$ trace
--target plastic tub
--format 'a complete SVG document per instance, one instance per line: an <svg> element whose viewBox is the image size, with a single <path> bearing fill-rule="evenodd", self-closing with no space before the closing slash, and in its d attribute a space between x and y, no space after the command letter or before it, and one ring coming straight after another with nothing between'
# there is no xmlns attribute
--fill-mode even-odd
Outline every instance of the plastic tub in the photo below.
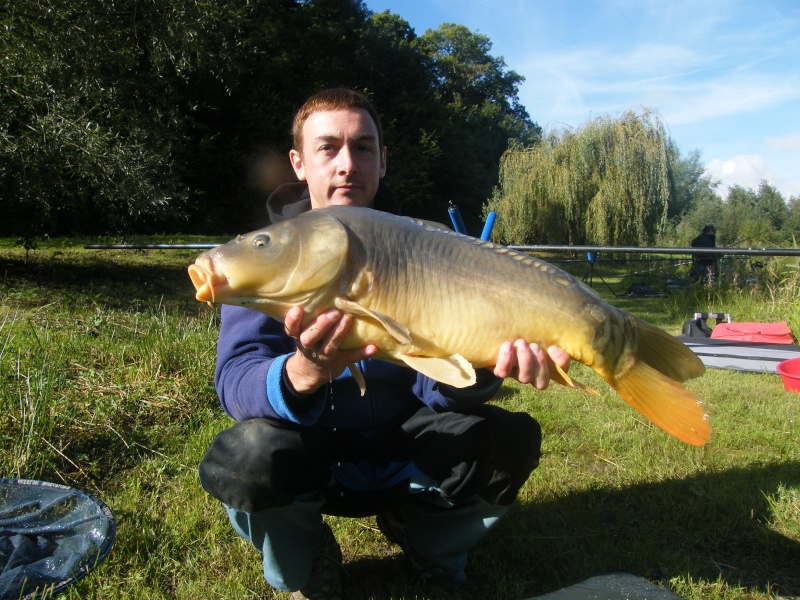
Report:
<svg viewBox="0 0 800 600"><path fill-rule="evenodd" d="M776 365L777 372L781 375L785 389L788 391L793 391L800 392L800 358L793 358L781 362Z"/></svg>

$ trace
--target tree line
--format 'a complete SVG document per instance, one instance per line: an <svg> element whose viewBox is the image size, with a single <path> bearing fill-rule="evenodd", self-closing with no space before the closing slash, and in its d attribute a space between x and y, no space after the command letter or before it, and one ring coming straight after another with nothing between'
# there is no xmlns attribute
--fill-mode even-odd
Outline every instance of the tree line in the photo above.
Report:
<svg viewBox="0 0 800 600"><path fill-rule="evenodd" d="M491 54L491 40L460 25L444 24L419 36L400 15L371 13L360 0L196 0L185 3L166 3L155 0L16 0L0 8L0 81L0 192L5 211L0 234L138 231L230 232L263 224L265 196L279 183L294 179L288 164L291 118L305 98L326 87L345 86L365 92L381 113L389 155L387 183L408 213L442 219L450 199L459 203L466 217L476 220L497 179L499 159L511 138L527 145L536 141L542 132L518 101L517 88L523 78Z"/></svg>
<svg viewBox="0 0 800 600"><path fill-rule="evenodd" d="M720 239L767 239L782 244L797 232L800 210L765 182L758 191L734 188L723 201L704 171L697 151L683 158L656 114L648 112L592 120L580 129L544 134L518 100L518 86L525 79L492 54L491 39L450 22L418 35L399 14L370 12L361 0L196 0L181 4L150 0L17 0L0 6L0 199L3 211L0 234L22 236L115 233L235 233L265 223L264 201L275 187L294 178L288 164L291 118L304 99L321 89L338 85L360 90L372 100L382 117L389 154L387 181L406 214L443 221L450 201L458 204L471 232L477 232L483 210L499 212L497 238L507 242L636 243L691 239L706 221L717 224Z"/></svg>
<svg viewBox="0 0 800 600"><path fill-rule="evenodd" d="M513 142L501 158L499 182L483 211L498 214L493 238L506 244L572 244L688 246L707 224L716 225L718 246L782 247L795 246L800 239L800 198L785 199L776 188L763 180L756 191L737 186L727 189L724 199L719 193L719 184L706 173L698 150L683 157L657 113L645 108L639 112L629 111L617 119L606 116L592 119L579 128L548 132L539 143L526 147Z"/></svg>

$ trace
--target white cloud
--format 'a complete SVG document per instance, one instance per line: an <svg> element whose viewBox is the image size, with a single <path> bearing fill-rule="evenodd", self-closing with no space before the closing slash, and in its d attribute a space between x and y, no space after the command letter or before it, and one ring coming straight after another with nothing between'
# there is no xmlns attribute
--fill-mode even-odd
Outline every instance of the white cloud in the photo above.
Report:
<svg viewBox="0 0 800 600"><path fill-rule="evenodd" d="M706 166L706 174L721 183L718 192L724 199L729 188L738 185L744 188L757 191L762 181L766 180L771 185L777 189L787 201L790 197L800 195L800 180L788 180L776 172L774 168L767 163L761 155L751 154L740 154L727 159L716 158L709 161Z"/></svg>
<svg viewBox="0 0 800 600"><path fill-rule="evenodd" d="M778 151L800 149L800 134L790 134L790 135L778 137L771 137L766 139L764 143L767 148L773 151Z"/></svg>

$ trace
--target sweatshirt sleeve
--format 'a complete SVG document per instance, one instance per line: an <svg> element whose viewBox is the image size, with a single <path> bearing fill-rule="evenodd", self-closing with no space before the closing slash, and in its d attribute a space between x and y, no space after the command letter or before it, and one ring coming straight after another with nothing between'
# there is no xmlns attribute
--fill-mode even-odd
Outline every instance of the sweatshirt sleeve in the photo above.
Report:
<svg viewBox="0 0 800 600"><path fill-rule="evenodd" d="M285 334L282 322L246 308L223 305L221 311L221 323L217 349L217 360L215 374L215 387L223 409L238 422L250 418L270 418L305 424L314 423L322 412L325 402L325 386L314 394L300 396L290 388L284 376L285 361L296 351L293 340Z"/></svg>
<svg viewBox="0 0 800 600"><path fill-rule="evenodd" d="M496 395L503 383L503 379L496 377L489 369L476 369L477 383L467 388L455 388L418 374L416 383L414 387L414 392L424 403L437 412L452 411L467 411L487 402Z"/></svg>

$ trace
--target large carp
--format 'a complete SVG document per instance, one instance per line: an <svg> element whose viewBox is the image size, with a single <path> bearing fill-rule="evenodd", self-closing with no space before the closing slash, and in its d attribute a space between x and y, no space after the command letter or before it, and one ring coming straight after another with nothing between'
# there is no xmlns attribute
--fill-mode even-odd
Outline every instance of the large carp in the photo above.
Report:
<svg viewBox="0 0 800 600"><path fill-rule="evenodd" d="M188 269L199 301L243 305L282 320L291 307L301 305L309 318L333 307L354 316L353 325L341 348L357 348L373 342L380 349L377 358L406 365L434 379L456 387L466 387L476 382L475 369L495 365L501 343L521 338L545 346L555 344L599 374L628 403L661 428L686 443L699 446L710 440L710 426L701 402L680 383L704 373L704 365L691 350L666 332L602 300L594 290L555 266L501 246L452 232L438 225L362 208L336 206L314 210L237 238L201 254ZM584 388L551 364L551 377L559 383Z"/></svg>

